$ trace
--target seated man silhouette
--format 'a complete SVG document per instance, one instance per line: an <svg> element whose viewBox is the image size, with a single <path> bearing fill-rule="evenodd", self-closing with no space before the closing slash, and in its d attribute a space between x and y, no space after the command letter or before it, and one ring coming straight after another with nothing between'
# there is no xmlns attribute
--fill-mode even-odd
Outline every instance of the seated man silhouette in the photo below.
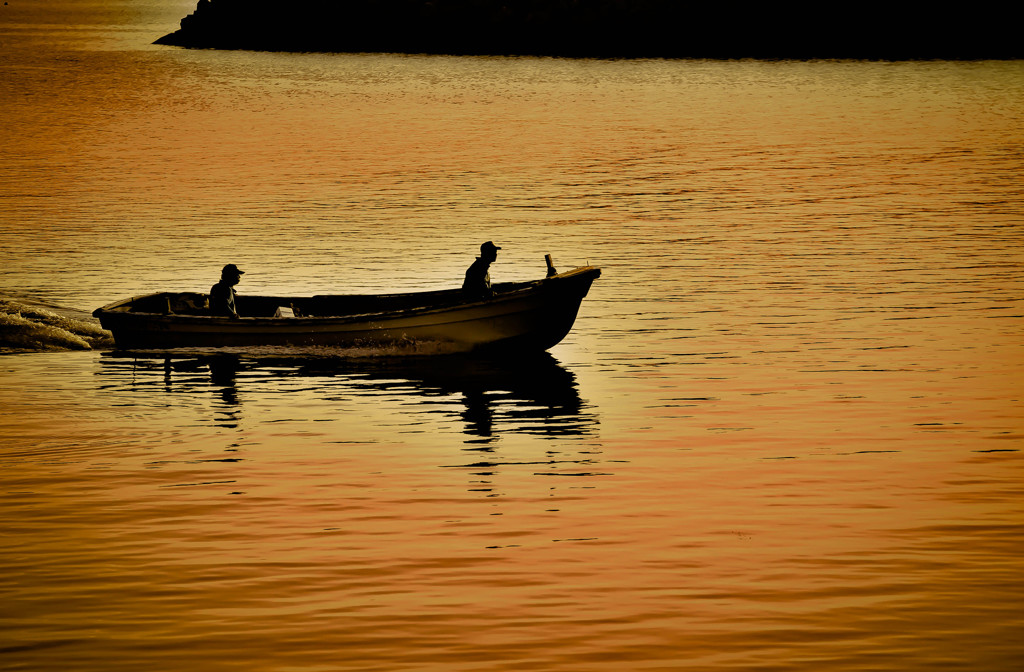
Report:
<svg viewBox="0 0 1024 672"><path fill-rule="evenodd" d="M481 253L467 270L462 288L467 297L474 299L484 299L492 297L494 293L491 287L489 272L489 265L496 260L497 251L502 249L489 240L481 245Z"/></svg>
<svg viewBox="0 0 1024 672"><path fill-rule="evenodd" d="M243 273L235 264L228 264L223 267L220 281L211 287L209 304L211 314L217 316L225 316L235 318L239 317L235 303L236 294L234 287L240 280Z"/></svg>

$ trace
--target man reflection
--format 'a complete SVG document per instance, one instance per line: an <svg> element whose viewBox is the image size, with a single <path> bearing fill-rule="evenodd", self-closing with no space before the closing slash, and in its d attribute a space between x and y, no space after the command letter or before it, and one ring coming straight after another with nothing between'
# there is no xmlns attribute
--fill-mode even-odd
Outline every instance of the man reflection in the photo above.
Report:
<svg viewBox="0 0 1024 672"><path fill-rule="evenodd" d="M465 408L461 415L465 425L464 433L481 438L492 438L493 432L494 413L487 395L486 391L477 389L468 389L463 391L463 401Z"/></svg>
<svg viewBox="0 0 1024 672"><path fill-rule="evenodd" d="M241 416L240 403L236 381L236 377L241 367L241 363L238 357L226 354L224 355L216 355L206 358L206 362L209 367L211 385L220 388L220 396L223 403L222 411L224 418L215 423L219 426L231 428L237 427Z"/></svg>

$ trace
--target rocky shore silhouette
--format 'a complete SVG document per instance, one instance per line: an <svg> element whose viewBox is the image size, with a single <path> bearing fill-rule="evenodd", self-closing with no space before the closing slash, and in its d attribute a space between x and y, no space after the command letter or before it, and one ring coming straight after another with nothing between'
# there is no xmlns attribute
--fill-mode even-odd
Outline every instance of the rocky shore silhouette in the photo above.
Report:
<svg viewBox="0 0 1024 672"><path fill-rule="evenodd" d="M472 55L523 55L612 58L876 59L881 60L942 59L958 60L1022 58L1024 51L1015 35L1008 5L977 4L954 11L931 8L926 14L849 5L797 9L774 4L751 8L722 3L697 4L678 0L361 0L353 3L334 0L200 0L195 11L182 19L180 29L155 41L159 44L196 48L305 52L379 52Z"/></svg>

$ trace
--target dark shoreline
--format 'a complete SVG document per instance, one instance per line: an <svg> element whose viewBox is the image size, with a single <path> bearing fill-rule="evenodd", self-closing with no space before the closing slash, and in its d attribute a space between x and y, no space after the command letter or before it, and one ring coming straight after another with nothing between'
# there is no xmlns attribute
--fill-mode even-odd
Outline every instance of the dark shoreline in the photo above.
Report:
<svg viewBox="0 0 1024 672"><path fill-rule="evenodd" d="M852 59L861 60L1013 60L1024 58L1024 41L1018 39L1008 9L977 7L970 13L932 13L926 16L832 8L809 13L773 7L738 11L731 6L688 3L670 0L363 0L357 3L317 0L270 1L266 0L200 0L195 11L182 19L180 29L154 41L158 44L200 49L306 52L545 56L579 58L753 59L772 60Z"/></svg>

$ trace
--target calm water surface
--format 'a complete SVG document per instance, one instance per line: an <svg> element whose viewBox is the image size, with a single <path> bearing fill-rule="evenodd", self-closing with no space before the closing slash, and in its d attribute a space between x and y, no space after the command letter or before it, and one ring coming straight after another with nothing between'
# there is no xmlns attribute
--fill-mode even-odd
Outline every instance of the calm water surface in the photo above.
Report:
<svg viewBox="0 0 1024 672"><path fill-rule="evenodd" d="M123 670L1018 670L1024 663L1023 391L1024 63L677 62L195 52L146 46L190 9L127 2L53 6L65 22L7 11L0 68L0 295L80 312L147 290L206 290L229 260L246 270L240 293L369 292L453 287L484 239L502 245L494 280L536 279L549 252L560 268L590 263L603 268L571 335L548 354L516 362L414 357L372 351L185 353L168 360L104 352L28 352L0 355L0 669Z"/></svg>

